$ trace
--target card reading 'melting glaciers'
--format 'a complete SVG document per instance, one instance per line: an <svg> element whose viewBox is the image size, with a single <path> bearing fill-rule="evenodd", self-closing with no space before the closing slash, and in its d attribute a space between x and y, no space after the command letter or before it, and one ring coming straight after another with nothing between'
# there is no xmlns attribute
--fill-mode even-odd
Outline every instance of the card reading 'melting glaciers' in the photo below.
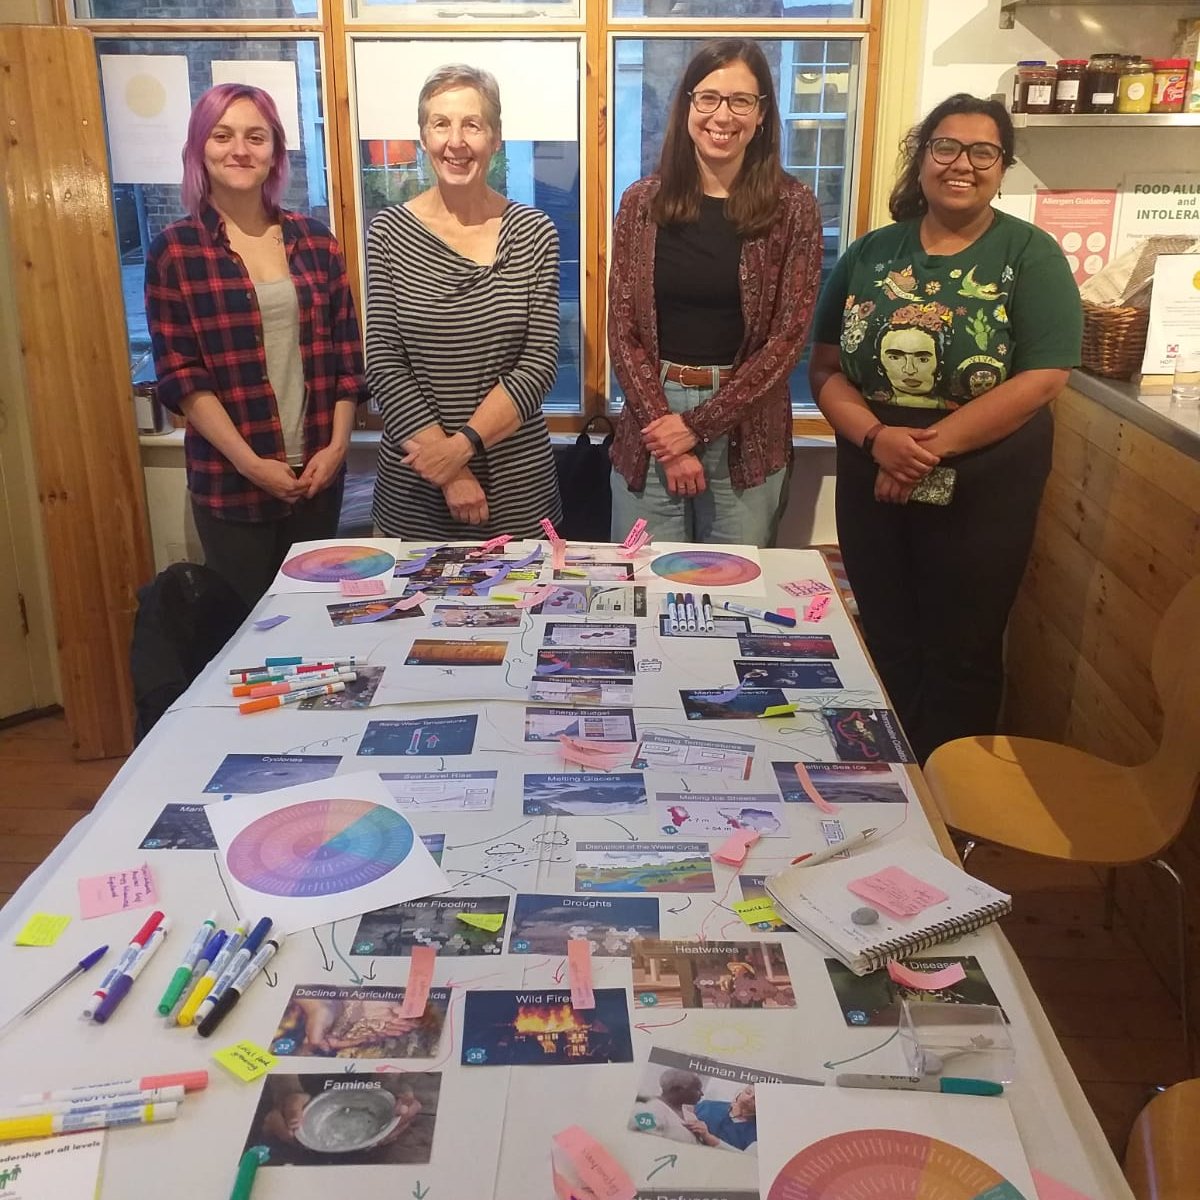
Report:
<svg viewBox="0 0 1200 1200"><path fill-rule="evenodd" d="M140 844L140 849L173 850L213 850L217 847L208 820L205 805L175 803L166 805Z"/></svg>
<svg viewBox="0 0 1200 1200"><path fill-rule="evenodd" d="M915 759L894 712L885 708L821 708L821 717L827 728L839 759L843 761L913 763Z"/></svg>
<svg viewBox="0 0 1200 1200"><path fill-rule="evenodd" d="M614 773L598 772L566 772L551 774L529 774L524 777L523 811L526 815L583 816L638 812L646 809L648 801L643 776L635 772Z"/></svg>
<svg viewBox="0 0 1200 1200"><path fill-rule="evenodd" d="M657 937L659 926L659 900L655 897L611 897L532 895L519 894L515 901L509 952L521 954L567 954L567 941L574 939L587 939L596 957L627 957L634 941L640 938Z"/></svg>
<svg viewBox="0 0 1200 1200"><path fill-rule="evenodd" d="M469 754L473 747L478 717L474 713L469 715L405 720L379 720L369 721L357 751L357 755L394 756L433 756Z"/></svg>

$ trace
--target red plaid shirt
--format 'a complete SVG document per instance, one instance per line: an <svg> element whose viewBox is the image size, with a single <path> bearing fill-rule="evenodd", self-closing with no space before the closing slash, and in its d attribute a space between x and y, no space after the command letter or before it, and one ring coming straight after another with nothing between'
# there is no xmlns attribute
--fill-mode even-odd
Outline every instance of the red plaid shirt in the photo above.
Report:
<svg viewBox="0 0 1200 1200"><path fill-rule="evenodd" d="M201 390L216 393L242 437L259 456L287 461L275 395L268 380L261 315L252 281L241 260L231 249L221 216L207 204L198 219L186 217L165 228L151 244L145 270L145 300L158 380L158 397L171 411L180 412L183 399ZM339 400L367 400L360 331L342 255L330 231L319 222L294 212L279 212L290 272L299 300L301 353L306 384L305 460L330 443L335 405ZM185 436L187 487L197 502L225 520L253 522L285 517L290 507L249 482L189 424Z"/></svg>

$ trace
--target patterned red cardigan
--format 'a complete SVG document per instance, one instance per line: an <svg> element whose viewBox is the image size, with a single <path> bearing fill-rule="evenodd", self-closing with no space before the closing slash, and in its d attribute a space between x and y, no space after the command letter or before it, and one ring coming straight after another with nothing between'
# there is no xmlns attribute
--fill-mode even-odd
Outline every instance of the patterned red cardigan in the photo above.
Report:
<svg viewBox="0 0 1200 1200"><path fill-rule="evenodd" d="M684 419L703 443L728 433L730 477L739 491L762 484L767 476L787 465L792 455L791 410L788 377L803 350L819 291L822 260L822 229L818 205L809 187L784 176L777 218L765 235L743 241L739 271L745 337L734 362L734 376L702 406ZM624 194L614 227L609 286L608 339L613 368L625 396L611 455L613 465L635 492L644 488L650 459L639 430L669 411L660 381L654 279L657 227L650 216L650 204L660 185L653 175L630 186Z"/></svg>

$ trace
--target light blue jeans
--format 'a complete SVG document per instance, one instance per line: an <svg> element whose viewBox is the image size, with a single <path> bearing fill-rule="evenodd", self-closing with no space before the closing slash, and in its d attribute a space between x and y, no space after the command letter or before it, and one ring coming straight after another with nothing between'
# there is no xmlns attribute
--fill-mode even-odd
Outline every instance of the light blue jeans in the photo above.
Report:
<svg viewBox="0 0 1200 1200"><path fill-rule="evenodd" d="M619 473L612 471L612 539L622 541L637 518L644 518L655 541L753 545L767 548L773 544L786 496L789 471L784 468L767 477L763 484L739 492L730 482L727 437L722 435L706 444L699 442L692 452L699 458L705 472L706 490L695 496L676 496L668 491L664 469L652 458L643 492L633 492ZM711 386L695 388L663 379L664 392L671 412L680 413L697 409L715 394Z"/></svg>

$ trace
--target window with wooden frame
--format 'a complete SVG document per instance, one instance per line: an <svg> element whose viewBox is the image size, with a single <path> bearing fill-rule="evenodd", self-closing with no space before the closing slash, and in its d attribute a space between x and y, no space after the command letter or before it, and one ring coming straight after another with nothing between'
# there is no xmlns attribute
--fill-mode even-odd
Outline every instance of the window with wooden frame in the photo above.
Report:
<svg viewBox="0 0 1200 1200"><path fill-rule="evenodd" d="M292 178L284 203L328 221L345 248L361 312L365 229L380 208L407 200L432 182L418 140L415 98L428 71L450 60L486 67L498 76L503 106L503 143L488 181L500 192L548 212L560 235L561 338L558 379L546 405L553 430L576 430L592 414L618 410L622 400L608 367L605 334L607 249L612 221L624 187L654 169L673 87L699 41L726 35L759 39L771 64L780 101L784 168L814 189L824 218L826 270L866 223L883 0L491 0L484 6L476 0L56 0L58 21L83 24L94 32L105 100L131 359L135 381L153 378L141 293L144 253L157 230L179 215L180 158L189 106L212 83L231 80L257 83L274 95L288 130ZM829 432L810 400L803 359L792 376L796 434Z"/></svg>

